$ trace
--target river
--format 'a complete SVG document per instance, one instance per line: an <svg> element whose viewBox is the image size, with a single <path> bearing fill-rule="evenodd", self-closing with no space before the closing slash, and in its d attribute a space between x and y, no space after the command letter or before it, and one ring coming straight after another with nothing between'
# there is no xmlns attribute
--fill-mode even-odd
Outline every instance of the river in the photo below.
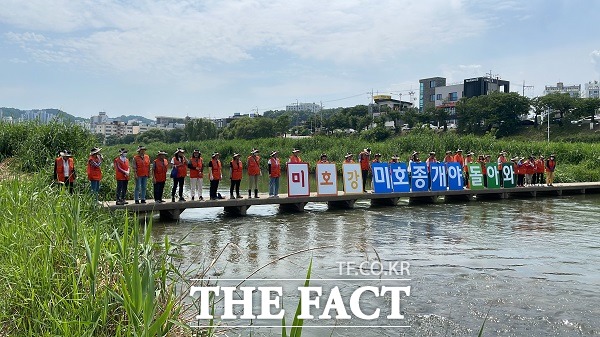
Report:
<svg viewBox="0 0 600 337"><path fill-rule="evenodd" d="M400 302L403 319L386 319L391 309L390 296L377 297L367 291L360 299L361 311L370 315L380 308L381 314L375 319L305 320L305 326L302 336L476 336L485 320L484 336L600 336L600 229L598 212L600 195L581 195L560 197L411 205L402 202L396 207L373 208L366 202L358 202L353 210L328 211L325 204L309 204L303 214L280 214L275 206L251 206L246 217L236 218L224 216L222 209L191 209L183 212L179 223L156 223L153 230L154 240L162 240L166 234L172 241L181 240L192 244L182 248L182 269L205 266L230 242L236 245L227 247L207 276L216 279L243 279L272 260L307 248L331 246L293 255L271 264L251 277L255 280L244 282L246 286L279 286L283 288L283 306L290 325L299 297L297 287L302 286L311 258L313 263L311 285L322 286L321 310L312 309L316 316L321 314L329 292L337 285L346 304L345 309L352 315L348 303L351 293L362 286L410 286L410 297L402 294ZM281 325L281 321L254 320L255 327L224 331L226 336L281 336L281 328L257 327L263 325ZM357 265L364 261L371 261L366 267L403 261L411 266L401 275L377 275L378 270L339 268ZM226 323L230 325L247 325L249 321L239 320ZM236 285L234 281L219 281L219 285Z"/></svg>

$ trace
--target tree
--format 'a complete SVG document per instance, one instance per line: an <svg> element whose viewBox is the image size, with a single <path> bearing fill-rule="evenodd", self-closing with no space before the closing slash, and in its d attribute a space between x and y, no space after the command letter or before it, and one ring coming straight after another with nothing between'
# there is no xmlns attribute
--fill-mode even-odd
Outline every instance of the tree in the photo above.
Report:
<svg viewBox="0 0 600 337"><path fill-rule="evenodd" d="M191 141L195 141L213 139L217 138L218 132L216 127L214 123L210 120L203 118L188 121L185 126L184 130L185 134L187 140Z"/></svg>
<svg viewBox="0 0 600 337"><path fill-rule="evenodd" d="M165 142L168 143L179 143L184 141L186 136L185 133L184 129L174 128L176 129L172 129L165 132Z"/></svg>
<svg viewBox="0 0 600 337"><path fill-rule="evenodd" d="M291 116L288 114L282 114L277 117L275 121L275 126L277 130L277 132L281 133L281 135L285 137L289 130L291 122Z"/></svg>
<svg viewBox="0 0 600 337"><path fill-rule="evenodd" d="M162 130L156 128L150 129L148 131L138 134L135 141L141 144L147 144L155 142L165 142L166 140L165 134Z"/></svg>
<svg viewBox="0 0 600 337"><path fill-rule="evenodd" d="M520 124L519 116L528 112L530 105L529 99L514 93L493 92L492 94L468 98L461 99L456 106L458 118L458 130L462 133L470 133L481 134L488 131L496 130L498 136L505 136L515 132L518 128Z"/></svg>
<svg viewBox="0 0 600 337"><path fill-rule="evenodd" d="M559 123L562 127L563 118L571 112L575 107L575 99L571 97L569 93L552 93L554 94L549 94L540 98L540 104L545 107L552 109L560 114L560 121Z"/></svg>
<svg viewBox="0 0 600 337"><path fill-rule="evenodd" d="M233 121L222 130L223 137L227 139L233 139L237 138L242 139L248 139L267 138L276 136L277 130L276 132L275 123L272 119L263 117L249 118L251 117L243 117Z"/></svg>
<svg viewBox="0 0 600 337"><path fill-rule="evenodd" d="M593 126L595 120L596 114L600 108L600 99L596 98L580 98L575 101L575 106L574 113L576 117L586 117L591 116L591 122Z"/></svg>

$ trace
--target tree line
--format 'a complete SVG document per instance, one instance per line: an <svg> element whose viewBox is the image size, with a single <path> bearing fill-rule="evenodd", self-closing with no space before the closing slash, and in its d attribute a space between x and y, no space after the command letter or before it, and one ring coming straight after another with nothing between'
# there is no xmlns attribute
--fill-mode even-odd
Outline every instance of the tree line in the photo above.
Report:
<svg viewBox="0 0 600 337"><path fill-rule="evenodd" d="M234 119L224 128L218 129L212 121L207 119L195 119L188 122L184 128L168 130L153 129L137 135L128 135L124 137L107 137L105 144L151 143L155 142L174 143L215 139L255 139L291 135L338 134L356 134L366 139L376 141L401 133L404 125L405 130L432 124L440 127L444 131L448 131L448 121L456 121L457 132L461 134L480 134L491 133L497 137L509 136L519 131L523 124L522 116L535 115L531 121L536 128L548 113L552 123L563 125L565 120L591 116L591 123L595 122L595 116L600 106L600 98L575 98L567 94L556 93L531 99L515 93L494 92L488 95L460 99L457 103L454 111L442 108L427 109L422 112L415 108L395 110L387 106L364 105L342 108L324 109L318 112L299 111L295 112L281 110L267 111L262 115L254 118L244 117Z"/></svg>

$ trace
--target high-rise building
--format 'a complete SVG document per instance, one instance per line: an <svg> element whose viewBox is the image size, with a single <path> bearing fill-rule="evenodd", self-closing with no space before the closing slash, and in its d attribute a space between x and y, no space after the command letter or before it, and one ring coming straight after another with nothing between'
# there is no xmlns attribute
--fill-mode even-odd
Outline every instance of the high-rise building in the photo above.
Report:
<svg viewBox="0 0 600 337"><path fill-rule="evenodd" d="M600 98L600 85L599 81L595 80L597 81L591 81L587 83L584 84L584 88L583 97L586 98Z"/></svg>
<svg viewBox="0 0 600 337"><path fill-rule="evenodd" d="M485 77L476 77L478 78L464 79L464 92L463 96L467 98L490 94L492 92L499 92L510 93L510 82L505 80L501 80L497 78Z"/></svg>
<svg viewBox="0 0 600 337"><path fill-rule="evenodd" d="M419 111L423 112L424 111L429 108L434 108L436 96L435 95L435 88L447 85L446 84L446 78L440 77L432 77L432 78L419 79L420 86L419 97Z"/></svg>
<svg viewBox="0 0 600 337"><path fill-rule="evenodd" d="M317 112L321 111L321 106L315 103L297 103L295 104L293 103L286 106L286 111L300 111L313 112Z"/></svg>

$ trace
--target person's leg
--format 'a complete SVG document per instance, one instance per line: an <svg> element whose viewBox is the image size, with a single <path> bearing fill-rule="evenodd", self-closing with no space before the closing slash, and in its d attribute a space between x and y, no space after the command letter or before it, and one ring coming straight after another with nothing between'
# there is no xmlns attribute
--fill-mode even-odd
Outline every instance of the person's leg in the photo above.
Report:
<svg viewBox="0 0 600 337"><path fill-rule="evenodd" d="M363 188L363 192L366 192L366 186L368 175L368 170L362 170L361 173L362 171Z"/></svg>
<svg viewBox="0 0 600 337"><path fill-rule="evenodd" d="M190 192L191 200L193 200L195 199L198 182L198 179L200 178L190 178Z"/></svg>
<svg viewBox="0 0 600 337"><path fill-rule="evenodd" d="M275 192L274 190L275 194L273 195L278 196L279 186L279 179L281 178L277 177L275 179Z"/></svg>
<svg viewBox="0 0 600 337"><path fill-rule="evenodd" d="M173 178L173 185L171 193L172 201L175 201L175 197L177 189L178 181L178 179L177 178Z"/></svg>
<svg viewBox="0 0 600 337"><path fill-rule="evenodd" d="M145 202L146 198L147 188L147 183L148 177L141 177L141 195L140 197L142 202Z"/></svg>
<svg viewBox="0 0 600 337"><path fill-rule="evenodd" d="M203 195L202 197L203 191L203 178L199 178L198 183L199 183L198 192L198 196L199 200L203 200Z"/></svg>
<svg viewBox="0 0 600 337"><path fill-rule="evenodd" d="M236 180L230 180L230 199L235 199L234 192L234 187Z"/></svg>
<svg viewBox="0 0 600 337"><path fill-rule="evenodd" d="M183 188L185 177L180 177L176 179L180 180L179 181L179 187L178 191L179 197L182 201L184 200L183 195Z"/></svg>
<svg viewBox="0 0 600 337"><path fill-rule="evenodd" d="M134 195L134 199L137 204L139 202L139 198L141 183L141 177L136 177L135 180Z"/></svg>

